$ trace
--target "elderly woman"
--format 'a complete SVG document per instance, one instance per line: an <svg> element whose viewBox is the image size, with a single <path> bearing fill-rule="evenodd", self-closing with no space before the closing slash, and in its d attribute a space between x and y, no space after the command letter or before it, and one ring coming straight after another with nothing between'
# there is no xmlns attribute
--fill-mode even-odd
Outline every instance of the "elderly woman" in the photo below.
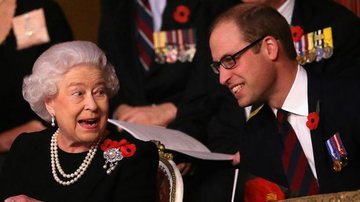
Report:
<svg viewBox="0 0 360 202"><path fill-rule="evenodd" d="M108 63L104 54L96 45L90 42L76 41L58 44L45 51L35 62L32 73L24 79L23 94L33 110L43 119L50 122L52 127L39 132L20 135L15 141L11 149L0 176L0 201L73 201L156 201L156 176L158 164L158 155L156 146L152 143L137 140L127 134L120 134L114 130L109 130L107 126L108 110L108 101L119 89L118 81L113 67Z"/></svg>

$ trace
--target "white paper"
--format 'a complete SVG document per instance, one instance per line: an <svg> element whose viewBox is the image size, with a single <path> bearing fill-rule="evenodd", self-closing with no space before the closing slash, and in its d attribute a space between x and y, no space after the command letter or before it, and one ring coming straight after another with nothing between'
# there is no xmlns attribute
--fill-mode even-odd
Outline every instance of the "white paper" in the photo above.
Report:
<svg viewBox="0 0 360 202"><path fill-rule="evenodd" d="M136 138L144 141L148 141L155 140L160 141L164 145L166 149L175 151L197 158L207 160L232 160L233 154L228 154L216 153L212 152L204 145L200 142L194 138L180 131L157 126L153 126L145 125L130 123L122 121L110 119L108 121L113 124L122 129L128 132Z"/></svg>

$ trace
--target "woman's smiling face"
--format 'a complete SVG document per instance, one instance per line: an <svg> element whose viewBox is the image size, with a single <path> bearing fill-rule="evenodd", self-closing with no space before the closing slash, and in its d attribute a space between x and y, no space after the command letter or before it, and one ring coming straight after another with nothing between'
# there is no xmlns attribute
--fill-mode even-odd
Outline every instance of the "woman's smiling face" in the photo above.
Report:
<svg viewBox="0 0 360 202"><path fill-rule="evenodd" d="M94 141L105 132L108 115L108 96L104 78L101 70L91 65L84 64L76 66L69 70L57 84L58 92L56 96L45 101L49 113L56 117L56 121L60 129L59 137L58 141L61 148L67 150L73 150L72 147L79 148L87 149Z"/></svg>

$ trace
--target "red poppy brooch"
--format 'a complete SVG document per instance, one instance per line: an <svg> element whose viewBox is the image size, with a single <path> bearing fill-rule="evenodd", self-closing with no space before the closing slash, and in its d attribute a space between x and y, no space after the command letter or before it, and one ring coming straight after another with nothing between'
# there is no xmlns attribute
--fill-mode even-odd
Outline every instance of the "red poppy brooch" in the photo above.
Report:
<svg viewBox="0 0 360 202"><path fill-rule="evenodd" d="M319 118L320 109L319 102L318 100L316 108L316 112L312 112L308 114L307 119L306 125L310 130L314 130L317 129L319 122L320 116Z"/></svg>
<svg viewBox="0 0 360 202"><path fill-rule="evenodd" d="M173 18L174 18L176 22L183 24L187 22L188 22L190 14L190 10L187 6L183 5L179 5L179 7L178 5L173 13Z"/></svg>
<svg viewBox="0 0 360 202"><path fill-rule="evenodd" d="M303 34L304 34L304 31L300 26L296 25L298 26L291 27L291 31L293 40L294 42L298 42L300 41Z"/></svg>
<svg viewBox="0 0 360 202"><path fill-rule="evenodd" d="M105 169L107 169L106 173L109 174L115 169L119 161L123 159L124 158L133 156L136 151L136 146L133 144L129 143L126 139L122 139L119 141L114 141L110 139L107 139L102 143L101 148L103 151L103 156L105 159L105 163L103 167Z"/></svg>

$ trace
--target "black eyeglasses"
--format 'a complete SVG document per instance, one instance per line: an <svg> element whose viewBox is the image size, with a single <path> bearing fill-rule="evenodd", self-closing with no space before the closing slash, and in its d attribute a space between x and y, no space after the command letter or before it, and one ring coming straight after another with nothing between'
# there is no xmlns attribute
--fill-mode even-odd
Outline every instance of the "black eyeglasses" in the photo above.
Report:
<svg viewBox="0 0 360 202"><path fill-rule="evenodd" d="M236 60L240 55L244 53L249 49L266 37L264 36L254 41L245 47L234 54L232 55L226 55L221 58L220 61L216 62L214 62L210 65L215 74L219 74L219 70L220 66L222 66L226 69L231 69L235 66L236 62Z"/></svg>

